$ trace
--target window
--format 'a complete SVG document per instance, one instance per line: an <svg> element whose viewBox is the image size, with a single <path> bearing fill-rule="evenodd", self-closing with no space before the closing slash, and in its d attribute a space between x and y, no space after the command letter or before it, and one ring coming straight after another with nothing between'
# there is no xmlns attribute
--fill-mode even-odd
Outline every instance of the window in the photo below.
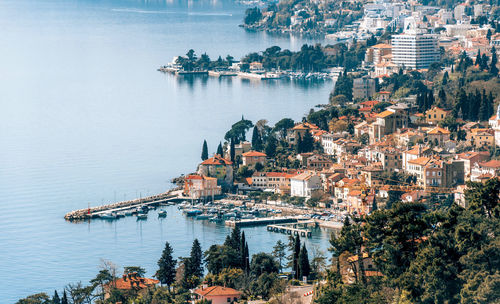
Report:
<svg viewBox="0 0 500 304"><path fill-rule="evenodd" d="M227 299L228 304L229 303L231 302L231 298L229 296Z"/></svg>

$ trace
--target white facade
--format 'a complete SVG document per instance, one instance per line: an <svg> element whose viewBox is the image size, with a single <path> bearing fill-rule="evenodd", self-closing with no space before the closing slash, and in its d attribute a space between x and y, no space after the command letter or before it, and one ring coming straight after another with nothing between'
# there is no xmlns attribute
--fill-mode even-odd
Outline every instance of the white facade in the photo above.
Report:
<svg viewBox="0 0 500 304"><path fill-rule="evenodd" d="M401 35L394 35L391 40L392 48L393 61L396 65L414 69L424 69L429 67L431 63L438 62L440 58L440 55L437 36L429 34L403 34Z"/></svg>
<svg viewBox="0 0 500 304"><path fill-rule="evenodd" d="M296 176L295 176L290 179L291 192L291 196L306 197L310 197L313 191L317 190L322 188L322 182L320 176L313 172L305 172Z"/></svg>

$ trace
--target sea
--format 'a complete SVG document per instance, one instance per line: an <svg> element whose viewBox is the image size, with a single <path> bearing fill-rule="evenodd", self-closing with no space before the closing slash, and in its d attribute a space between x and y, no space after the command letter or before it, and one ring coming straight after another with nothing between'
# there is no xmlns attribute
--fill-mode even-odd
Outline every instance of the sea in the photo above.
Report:
<svg viewBox="0 0 500 304"><path fill-rule="evenodd" d="M173 246L175 257L188 256L193 239L198 238L204 250L214 243L222 243L230 229L222 225L187 219L175 206L167 207L168 217L159 220L154 212L145 222L131 217L111 222L98 220L80 223L66 222L62 216L72 210L164 192L172 187L171 178L195 171L200 159L203 140L207 140L210 154L214 152L231 125L243 117L254 122L265 118L271 125L285 117L300 120L316 105L326 103L334 84L330 81L314 82L286 81L250 81L237 78L179 77L158 72L157 68L193 48L198 56L205 52L213 59L230 54L237 59L251 52L258 52L276 44L284 49L298 50L304 44L324 42L301 37L272 35L262 32L250 32L240 28L246 7L232 0L1 0L0 5L0 214L0 303L15 303L18 299L34 293L62 291L66 284L80 282L85 284L97 274L104 260L120 266L142 266L151 277L157 269L157 262L167 241ZM245 228L250 253L270 252L278 239L287 242L287 235L267 232L265 227ZM329 230L318 230L306 243L310 252L321 251L328 257Z"/></svg>

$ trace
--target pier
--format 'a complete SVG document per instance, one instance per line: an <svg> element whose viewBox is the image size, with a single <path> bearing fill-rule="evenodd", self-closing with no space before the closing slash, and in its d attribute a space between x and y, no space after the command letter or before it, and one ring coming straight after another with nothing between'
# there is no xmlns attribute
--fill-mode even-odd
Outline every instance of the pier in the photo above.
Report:
<svg viewBox="0 0 500 304"><path fill-rule="evenodd" d="M275 224L297 223L299 221L305 219L301 216L286 216L282 217L273 217L257 218L251 219L233 220L229 220L225 221L226 226L235 227L244 227L257 226Z"/></svg>
<svg viewBox="0 0 500 304"><path fill-rule="evenodd" d="M124 210L136 208L142 206L156 205L162 203L173 201L181 199L182 189L176 188L167 192L143 198L119 202L95 207L76 210L68 213L63 217L69 221L78 221L90 219L98 216L103 213L123 211Z"/></svg>
<svg viewBox="0 0 500 304"><path fill-rule="evenodd" d="M316 226L318 224L313 220L310 220L306 221L300 221L296 223L290 224L275 224L267 225L267 230L269 231L287 234L290 235L298 235L304 237L308 237L308 238L312 237L312 232L308 229L308 225L312 225Z"/></svg>

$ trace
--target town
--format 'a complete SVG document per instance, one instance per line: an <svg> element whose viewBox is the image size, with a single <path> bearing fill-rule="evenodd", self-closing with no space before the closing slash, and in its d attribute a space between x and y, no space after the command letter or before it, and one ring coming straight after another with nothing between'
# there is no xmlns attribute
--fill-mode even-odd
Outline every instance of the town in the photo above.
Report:
<svg viewBox="0 0 500 304"><path fill-rule="evenodd" d="M197 58L193 50L161 69L181 77L226 76L242 75L260 80L280 79L284 75L317 73L316 78L332 78L336 82L330 96L298 121L285 117L272 125L264 118L254 122L242 115L216 143L202 141L200 162L190 172L176 179L176 192L136 201L133 206L168 199L183 202L181 207L204 220L218 220L221 203L238 203L237 212L230 208L223 220L233 228L224 243L201 249L198 240L194 240L190 256L175 260L172 255L174 250L167 241L154 279L145 277L145 270L137 266L126 267L122 275L108 262L89 286L68 285L61 299L57 290L51 300L45 293L31 296L46 301L32 302L27 298L17 303L248 303L495 303L499 300L500 262L498 221L500 217L500 87L497 52L500 47L499 7L487 1L375 1L366 3L358 1L301 1L273 2L265 9L249 8L244 21L247 29L322 34L335 43L327 45L305 45L297 52L271 47L260 53L251 53L239 61L230 56L213 61L205 54ZM289 245L279 241L270 253L260 252L250 256L242 227L260 218L243 215L259 208L274 212L272 217L261 218L271 232L288 233ZM310 255L303 239L309 237L307 224L332 228L329 255ZM81 217L91 217L92 209L78 211ZM284 224L272 222L280 217Z"/></svg>

